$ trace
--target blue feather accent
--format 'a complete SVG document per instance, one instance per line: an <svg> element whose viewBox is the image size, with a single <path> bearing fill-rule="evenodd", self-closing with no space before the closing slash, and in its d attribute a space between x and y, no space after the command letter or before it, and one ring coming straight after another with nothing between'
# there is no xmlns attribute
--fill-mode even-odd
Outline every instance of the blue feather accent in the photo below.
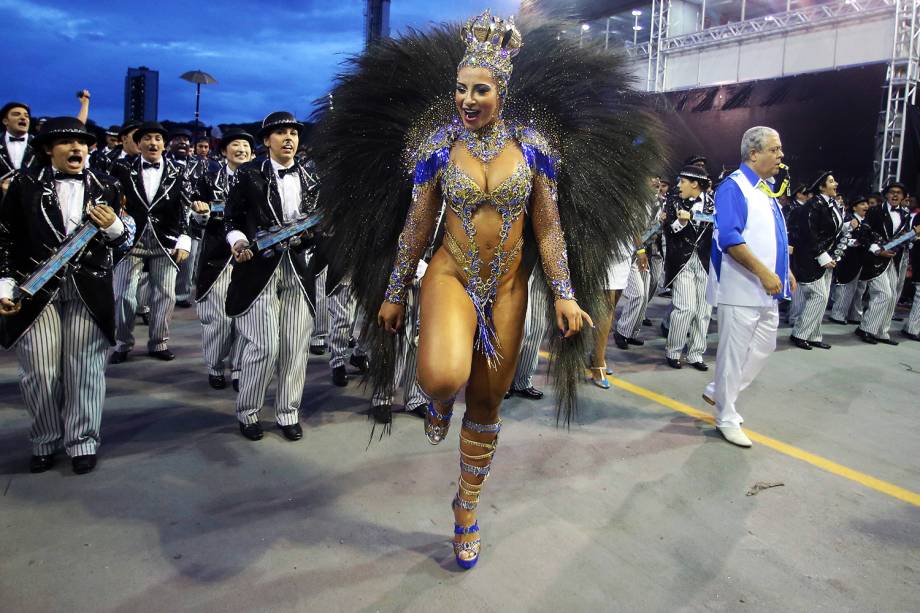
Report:
<svg viewBox="0 0 920 613"><path fill-rule="evenodd" d="M550 156L548 152L530 144L521 144L522 151L529 167L534 171L542 174L552 181L556 181L556 160Z"/></svg>
<svg viewBox="0 0 920 613"><path fill-rule="evenodd" d="M424 184L432 180L447 164L449 160L450 148L445 147L436 150L427 158L418 162L415 167L414 176L414 185Z"/></svg>
<svg viewBox="0 0 920 613"><path fill-rule="evenodd" d="M474 339L474 348L479 351L485 356L490 367L494 369L498 367L501 357L498 348L498 341L493 320L493 298L488 299L484 305L479 297L468 287L467 292L474 306L477 318L477 326Z"/></svg>

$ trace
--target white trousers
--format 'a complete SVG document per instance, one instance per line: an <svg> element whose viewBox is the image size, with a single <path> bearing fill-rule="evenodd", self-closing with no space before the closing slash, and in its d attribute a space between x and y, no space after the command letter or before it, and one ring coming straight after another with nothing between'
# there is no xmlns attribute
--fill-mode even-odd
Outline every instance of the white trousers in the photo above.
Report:
<svg viewBox="0 0 920 613"><path fill-rule="evenodd" d="M666 351L667 358L680 359L684 347L687 347L687 363L701 362L707 346L707 338L712 309L706 300L706 292L708 274L695 252L686 265L675 277L672 283L672 308L669 319L670 323Z"/></svg>
<svg viewBox="0 0 920 613"><path fill-rule="evenodd" d="M857 320L861 319L863 312L863 299L867 285L865 281L860 281L858 276L846 284L837 284L836 289L837 290L835 302L830 316L838 321Z"/></svg>
<svg viewBox="0 0 920 613"><path fill-rule="evenodd" d="M321 347L325 345L330 323L330 314L327 302L326 289L326 284L328 268L325 268L315 279L315 306L313 328L310 340L309 345L313 347Z"/></svg>
<svg viewBox="0 0 920 613"><path fill-rule="evenodd" d="M237 403L237 419L244 424L256 423L269 386L273 378L277 378L277 391L275 397L276 422L281 425L295 425L299 420L299 409L304 388L311 325L312 319L306 298L288 252L283 258L266 286L246 312L235 318L235 323L244 340Z"/></svg>
<svg viewBox="0 0 920 613"><path fill-rule="evenodd" d="M869 303L859 326L861 330L882 339L890 338L889 332L898 297L897 290L899 282L899 271L894 262L890 262L886 269L878 276L868 281Z"/></svg>
<svg viewBox="0 0 920 613"><path fill-rule="evenodd" d="M616 330L622 336L632 338L637 337L641 329L641 322L645 315L649 299L651 280L651 271L639 271L638 263L634 260L631 265L626 287L623 291L620 302L623 306L617 319Z"/></svg>
<svg viewBox="0 0 920 613"><path fill-rule="evenodd" d="M775 350L779 317L776 301L769 307L754 307L718 304L718 327L719 337L714 378L706 387L706 394L716 402L716 426L740 427L744 420L736 409L736 402L740 392L747 388L763 368L768 357Z"/></svg>
<svg viewBox="0 0 920 613"><path fill-rule="evenodd" d="M54 300L45 307L33 324L17 343L15 349L19 365L20 390L32 420L30 435L33 455L50 455L63 445L69 457L94 454L100 441L100 427L106 388L105 369L108 341L79 297L69 276Z"/></svg>
<svg viewBox="0 0 920 613"><path fill-rule="evenodd" d="M823 341L821 325L829 298L833 272L829 269L825 269L824 274L818 279L811 283L798 283L793 300L793 307L798 306L792 335L799 339L819 342Z"/></svg>
<svg viewBox="0 0 920 613"><path fill-rule="evenodd" d="M350 284L341 283L337 288L325 301L329 314L329 322L327 340L327 345L331 355L330 360L330 366L333 370L338 367L344 367L347 358L348 344L352 331L356 301L353 296Z"/></svg>
<svg viewBox="0 0 920 613"><path fill-rule="evenodd" d="M148 274L150 289L150 319L148 333L148 351L153 352L168 349L169 329L170 322L175 306L175 289L177 269L170 257L163 253L148 230L141 238L140 244L135 246L129 254L122 259L114 269L114 288L116 312L116 351L132 351L135 343L134 333L135 321L138 305L137 299L139 282L145 262L149 270Z"/></svg>
<svg viewBox="0 0 920 613"><path fill-rule="evenodd" d="M920 333L920 283L914 283L915 290L912 308L909 315L908 320L904 328L905 332L916 335ZM920 277L920 271L913 273ZM920 248L919 246L914 248Z"/></svg>

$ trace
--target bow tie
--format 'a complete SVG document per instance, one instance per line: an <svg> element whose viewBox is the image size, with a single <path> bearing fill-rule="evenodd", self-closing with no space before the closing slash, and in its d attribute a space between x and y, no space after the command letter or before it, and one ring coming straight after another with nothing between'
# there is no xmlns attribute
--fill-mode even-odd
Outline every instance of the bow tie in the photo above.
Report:
<svg viewBox="0 0 920 613"><path fill-rule="evenodd" d="M59 172L54 172L54 181L60 181L73 180L82 182L85 177L85 173L71 174Z"/></svg>
<svg viewBox="0 0 920 613"><path fill-rule="evenodd" d="M142 169L146 170L147 169L153 168L155 169L159 169L161 165L160 162L151 163L149 162L144 161L143 163L142 161Z"/></svg>
<svg viewBox="0 0 920 613"><path fill-rule="evenodd" d="M284 168L278 169L278 174L281 179L285 178L288 174L297 173L297 166L296 164L288 168Z"/></svg>
<svg viewBox="0 0 920 613"><path fill-rule="evenodd" d="M8 139L11 142L24 142L26 139L26 137L19 137L9 136Z"/></svg>

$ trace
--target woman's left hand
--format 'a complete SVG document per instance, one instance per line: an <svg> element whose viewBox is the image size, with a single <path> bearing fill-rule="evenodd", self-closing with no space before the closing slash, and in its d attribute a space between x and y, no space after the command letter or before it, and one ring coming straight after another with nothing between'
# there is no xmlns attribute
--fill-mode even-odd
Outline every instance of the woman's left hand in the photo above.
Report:
<svg viewBox="0 0 920 613"><path fill-rule="evenodd" d="M575 300L557 299L555 302L555 309L557 325L565 338L571 338L580 332L584 324L594 328L594 323L590 316L584 311L579 306Z"/></svg>

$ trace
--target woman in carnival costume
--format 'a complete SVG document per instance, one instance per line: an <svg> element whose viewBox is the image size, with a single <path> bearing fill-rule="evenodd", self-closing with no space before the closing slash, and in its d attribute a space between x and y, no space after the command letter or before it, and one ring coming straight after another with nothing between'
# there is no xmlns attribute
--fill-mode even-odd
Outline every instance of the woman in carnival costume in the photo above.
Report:
<svg viewBox="0 0 920 613"><path fill-rule="evenodd" d="M499 407L513 379L526 314L529 276L539 257L554 306L548 314L560 330L550 345L557 396L557 419L569 423L576 409L576 386L584 371L584 354L590 340L579 334L605 306L603 288L611 255L641 229L648 194L645 178L653 173L660 154L652 134L655 125L631 92L621 56L578 47L559 39L560 23L536 22L526 29L529 53L513 20L504 20L486 12L468 21L460 36L449 26L371 45L339 79L328 106L317 113L315 157L324 185L318 205L342 244L335 264L351 275L359 304L369 313L377 313L377 328L369 327L373 384L383 388L390 380L405 315L405 295L421 258L433 242L434 249L421 289L418 383L430 399L424 433L434 446L447 436L455 398L465 385L466 412L460 428L460 487L454 499L454 552L459 566L469 569L477 563L481 546L476 508L495 453L501 424Z"/></svg>

